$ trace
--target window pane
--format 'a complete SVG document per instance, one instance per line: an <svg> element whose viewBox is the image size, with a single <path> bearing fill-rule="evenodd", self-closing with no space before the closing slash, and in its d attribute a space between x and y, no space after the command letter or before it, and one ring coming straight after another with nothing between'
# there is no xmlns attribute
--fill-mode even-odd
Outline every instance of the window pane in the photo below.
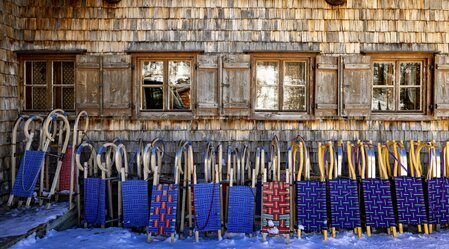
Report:
<svg viewBox="0 0 449 249"><path fill-rule="evenodd" d="M163 109L163 92L162 87L145 87L147 88L143 88L143 92L142 99L143 97L142 109Z"/></svg>
<svg viewBox="0 0 449 249"><path fill-rule="evenodd" d="M46 88L44 87L33 87L32 90L32 95L33 101L32 108L36 110L42 109L46 109L47 97Z"/></svg>
<svg viewBox="0 0 449 249"><path fill-rule="evenodd" d="M75 108L75 103L74 88L70 87L65 87L62 89L62 93L63 99L62 108L65 110L74 110Z"/></svg>
<svg viewBox="0 0 449 249"><path fill-rule="evenodd" d="M394 85L395 74L394 71L394 63L378 62L380 63L375 62L377 63L374 63L374 68L373 85Z"/></svg>
<svg viewBox="0 0 449 249"><path fill-rule="evenodd" d="M37 85L37 84L42 85L46 85L46 72L47 74L46 62L33 62L32 71L33 71L32 76L32 84Z"/></svg>
<svg viewBox="0 0 449 249"><path fill-rule="evenodd" d="M283 109L286 110L304 110L306 109L305 100L306 100L305 93L305 87L284 87L284 100Z"/></svg>
<svg viewBox="0 0 449 249"><path fill-rule="evenodd" d="M278 109L278 94L279 64L276 62L257 62L256 67L256 109L263 110L271 110Z"/></svg>
<svg viewBox="0 0 449 249"><path fill-rule="evenodd" d="M28 84L32 84L32 62L26 62L25 65L25 82L23 83L30 85Z"/></svg>
<svg viewBox="0 0 449 249"><path fill-rule="evenodd" d="M53 62L53 84L62 84L62 62ZM61 107L57 107L55 108L59 108Z"/></svg>
<svg viewBox="0 0 449 249"><path fill-rule="evenodd" d="M285 62L285 66L284 85L305 85L306 83L305 62Z"/></svg>
<svg viewBox="0 0 449 249"><path fill-rule="evenodd" d="M279 66L277 62L257 62L256 69L257 81L257 85L261 86L265 85L276 86L280 83L278 82L279 76L279 71Z"/></svg>
<svg viewBox="0 0 449 249"><path fill-rule="evenodd" d="M62 62L62 71L63 79L62 84L69 85L74 85L74 62Z"/></svg>
<svg viewBox="0 0 449 249"><path fill-rule="evenodd" d="M59 87L53 87L53 107L56 108L62 108L62 87L58 86Z"/></svg>
<svg viewBox="0 0 449 249"><path fill-rule="evenodd" d="M52 63L53 67L53 108L60 108L66 110L75 110L75 104L74 87L62 87L59 85L69 85L74 86L74 62L66 61L56 61Z"/></svg>
<svg viewBox="0 0 449 249"><path fill-rule="evenodd" d="M421 63L417 62L409 62L405 63L400 63L400 85L415 85L417 86L421 84Z"/></svg>
<svg viewBox="0 0 449 249"><path fill-rule="evenodd" d="M420 98L420 88L401 88L400 93L400 110L419 110L421 109Z"/></svg>
<svg viewBox="0 0 449 249"><path fill-rule="evenodd" d="M156 87L142 87L142 109L163 109L163 79L164 63L161 61L148 61L143 63L142 72L142 76L143 80L142 85L145 86L158 86Z"/></svg>
<svg viewBox="0 0 449 249"><path fill-rule="evenodd" d="M256 93L256 109L263 110L275 110L279 108L278 105L278 87L270 86L265 86L261 87L258 87Z"/></svg>
<svg viewBox="0 0 449 249"><path fill-rule="evenodd" d="M190 109L190 97L191 75L191 61L169 61L169 72L170 104L169 109Z"/></svg>
<svg viewBox="0 0 449 249"><path fill-rule="evenodd" d="M393 88L373 88L372 110L381 111L390 111L395 110L395 108L394 93Z"/></svg>
<svg viewBox="0 0 449 249"><path fill-rule="evenodd" d="M163 62L161 61L154 61L152 62L144 62L142 73L143 79L143 85L162 85L163 83Z"/></svg>

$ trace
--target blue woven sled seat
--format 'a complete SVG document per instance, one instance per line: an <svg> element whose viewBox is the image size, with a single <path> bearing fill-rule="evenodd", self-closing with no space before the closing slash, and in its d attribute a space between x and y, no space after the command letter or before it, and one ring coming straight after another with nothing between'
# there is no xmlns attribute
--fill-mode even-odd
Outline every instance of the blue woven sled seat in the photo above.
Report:
<svg viewBox="0 0 449 249"><path fill-rule="evenodd" d="M329 180L329 193L331 209L331 218L332 223L331 226L335 228L350 229L362 226L361 225L358 196L357 186L357 182L355 180L345 179L336 179L332 180Z"/></svg>
<svg viewBox="0 0 449 249"><path fill-rule="evenodd" d="M428 180L428 191L429 213L429 224L445 224L449 223L449 178L443 177L445 178L434 178Z"/></svg>
<svg viewBox="0 0 449 249"><path fill-rule="evenodd" d="M98 178L86 178L84 182L84 216L85 222L92 224L101 225L105 225L106 219L106 210L105 212L106 206L106 181Z"/></svg>
<svg viewBox="0 0 449 249"><path fill-rule="evenodd" d="M219 184L202 183L193 185L194 195L195 229L195 231L201 232L210 231L216 231L221 229L220 206L220 189Z"/></svg>
<svg viewBox="0 0 449 249"><path fill-rule="evenodd" d="M396 226L392 198L391 189L389 180L373 179L362 179L364 203L366 218L366 225L373 227L382 227L386 228L389 227Z"/></svg>
<svg viewBox="0 0 449 249"><path fill-rule="evenodd" d="M125 227L143 227L148 225L149 213L148 182L143 180L129 180L122 183L123 207L123 223Z"/></svg>
<svg viewBox="0 0 449 249"><path fill-rule="evenodd" d="M402 224L411 225L415 225L420 224L427 223L427 219L426 210L423 187L422 183L422 179L418 177L405 177L395 177L394 179L396 190L396 198L398 217L398 222Z"/></svg>
<svg viewBox="0 0 449 249"><path fill-rule="evenodd" d="M12 195L20 197L32 197L40 173L45 157L45 152L41 151L36 151L26 150L22 159L14 185L12 191Z"/></svg>
<svg viewBox="0 0 449 249"><path fill-rule="evenodd" d="M256 189L249 186L233 186L229 188L228 214L227 231L233 233L253 233L254 217L255 195Z"/></svg>
<svg viewBox="0 0 449 249"><path fill-rule="evenodd" d="M326 182L322 181L297 181L297 214L298 228L307 231L320 231L328 229L327 224L327 217L326 194Z"/></svg>

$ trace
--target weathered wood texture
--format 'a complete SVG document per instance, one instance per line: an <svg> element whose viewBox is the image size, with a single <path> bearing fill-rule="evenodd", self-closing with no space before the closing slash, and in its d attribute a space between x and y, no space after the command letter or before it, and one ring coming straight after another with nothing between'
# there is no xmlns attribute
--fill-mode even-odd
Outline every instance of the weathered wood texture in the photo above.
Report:
<svg viewBox="0 0 449 249"><path fill-rule="evenodd" d="M449 139L448 120L434 120L426 115L426 121L392 121L329 119L302 121L262 121L233 118L227 116L249 116L251 100L250 77L250 57L243 51L322 51L317 58L316 79L323 79L314 86L316 101L316 116L334 116L341 108L335 107L340 103L346 104L346 116L362 116L369 112L365 89L371 76L366 73L367 56L350 56L365 51L439 51L445 54L449 53L449 0L377 0L369 1L349 0L342 6L333 7L320 0L195 0L177 1L155 0L123 0L116 4L109 4L102 0L2 0L0 4L0 137L0 176L1 194L6 194L10 132L19 107L17 98L18 66L14 50L61 50L86 49L89 57L77 58L77 108L103 114L114 115L119 110L117 118L94 119L91 123L89 138L98 145L118 137L124 140L132 153L136 151L136 142L140 137L146 141L159 137L166 141L168 153L165 172L172 170L173 154L177 140L194 140L196 162L200 164L206 141L229 141L233 144L248 142L252 153L257 146L268 146L273 135L277 135L281 142L281 151L285 153L288 141L301 134L312 148L313 162L316 162L316 142L328 140L352 140L357 139L379 141L409 139L428 141L434 139L442 143ZM129 71L129 58L123 54L128 50L145 51L187 51L204 50L209 58L198 57L196 94L200 95L195 110L199 118L183 121L173 119L153 121L154 116L148 116L141 120L131 120L125 117L131 108L126 98L135 94ZM444 68L449 60L441 58L437 60L437 78L435 90L446 86L448 77ZM435 102L441 105L435 109L444 117L446 92L442 91ZM340 96L333 91L339 82L343 83ZM85 78L100 68L104 69L97 77ZM202 118L222 112L219 117ZM337 55L343 55L343 61L338 63L338 59ZM105 56L113 55L108 62ZM344 102L338 102L341 95Z"/></svg>
<svg viewBox="0 0 449 249"><path fill-rule="evenodd" d="M18 115L17 86L17 76L18 68L16 56L11 49L16 39L15 36L15 29L19 28L16 21L19 10L19 6L13 1L5 0L0 2L0 205L2 202L2 197L9 193L8 187L9 177L9 154L10 150L9 146L10 142L10 136L13 124Z"/></svg>
<svg viewBox="0 0 449 249"><path fill-rule="evenodd" d="M449 134L447 130L449 126L449 120L427 121L418 122L343 120L288 121L267 121L220 119L207 119L187 121L152 121L148 120L134 121L123 119L111 121L112 120L93 120L88 136L98 147L106 141L111 141L116 138L120 138L128 148L130 161L135 163L135 153L139 147L137 142L140 138L147 142L157 138L164 139L167 152L163 172L169 172L173 171L174 154L176 149L177 141L184 140L189 140L193 142L196 164L201 164L206 143L210 141L217 143L221 142L225 147L229 145L242 147L245 142L250 146L251 156L251 161L254 162L254 152L257 147L264 147L268 152L272 138L275 134L279 139L282 153L281 158L283 165L287 158L288 143L298 135L302 135L311 151L312 161L316 167L317 160L317 142L342 140L346 141L365 140L372 140L375 144L389 140L404 140L407 144L410 139L425 141L430 141L434 139L442 146L449 140Z"/></svg>
<svg viewBox="0 0 449 249"><path fill-rule="evenodd" d="M37 0L20 0L25 6L17 9L21 17L17 21L17 35L22 38L19 47L31 49L38 48L84 48L93 53L122 52L124 48L133 49L164 50L204 50L208 52L241 52L245 50L320 50L324 53L358 53L362 50L435 50L448 53L449 0L381 0L365 1L349 0L346 4L334 7L321 0L233 0L196 0L176 1L154 0L123 0L116 4L109 4L101 0L59 0L55 1Z"/></svg>

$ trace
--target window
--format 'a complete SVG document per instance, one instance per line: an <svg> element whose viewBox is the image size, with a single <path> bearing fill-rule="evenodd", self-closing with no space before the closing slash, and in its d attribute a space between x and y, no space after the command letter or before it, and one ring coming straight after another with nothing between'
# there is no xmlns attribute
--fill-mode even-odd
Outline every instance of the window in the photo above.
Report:
<svg viewBox="0 0 449 249"><path fill-rule="evenodd" d="M308 60L304 59L257 59L255 63L255 77L256 81L255 108L256 111L306 111L307 106L308 82Z"/></svg>
<svg viewBox="0 0 449 249"><path fill-rule="evenodd" d="M73 59L69 60L61 59L24 59L23 64L23 102L24 110L31 111L40 111L51 110L57 108L63 109L69 111L75 109L75 92L74 88L75 76L75 64Z"/></svg>
<svg viewBox="0 0 449 249"><path fill-rule="evenodd" d="M400 59L395 60L378 60L373 62L373 87L372 110L378 112L387 112L391 111L406 112L419 112L423 111L424 99L424 93L426 78L424 74L426 60Z"/></svg>
<svg viewBox="0 0 449 249"><path fill-rule="evenodd" d="M166 111L185 111L191 109L191 95L192 67L193 63L191 59L166 59L152 58L150 59L140 59L141 73L141 80L140 84L141 90L141 98L140 109L143 110Z"/></svg>

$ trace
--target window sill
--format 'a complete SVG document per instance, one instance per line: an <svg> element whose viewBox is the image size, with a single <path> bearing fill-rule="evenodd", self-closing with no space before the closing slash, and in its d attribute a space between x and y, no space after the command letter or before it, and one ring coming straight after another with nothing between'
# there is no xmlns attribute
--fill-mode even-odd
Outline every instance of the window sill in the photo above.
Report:
<svg viewBox="0 0 449 249"><path fill-rule="evenodd" d="M173 120L189 120L193 119L194 115L192 111L193 110L172 111L166 111L144 110L140 110L137 115L137 119L142 120L168 120L166 119Z"/></svg>
<svg viewBox="0 0 449 249"><path fill-rule="evenodd" d="M36 111L30 110L23 110L19 112L19 115L21 115L34 116L32 115L43 117L44 119L54 110L34 110ZM75 119L77 115L76 111L72 110L70 111L65 111L65 113L70 121Z"/></svg>
<svg viewBox="0 0 449 249"><path fill-rule="evenodd" d="M371 113L371 114L368 119L370 120L381 121L429 121L434 119L433 116L422 113L400 113L394 112L392 113Z"/></svg>
<svg viewBox="0 0 449 249"><path fill-rule="evenodd" d="M296 112L297 113L287 112L273 112L259 111L255 111L254 113L253 111L251 118L255 120L310 120L314 117L305 112L300 113Z"/></svg>

